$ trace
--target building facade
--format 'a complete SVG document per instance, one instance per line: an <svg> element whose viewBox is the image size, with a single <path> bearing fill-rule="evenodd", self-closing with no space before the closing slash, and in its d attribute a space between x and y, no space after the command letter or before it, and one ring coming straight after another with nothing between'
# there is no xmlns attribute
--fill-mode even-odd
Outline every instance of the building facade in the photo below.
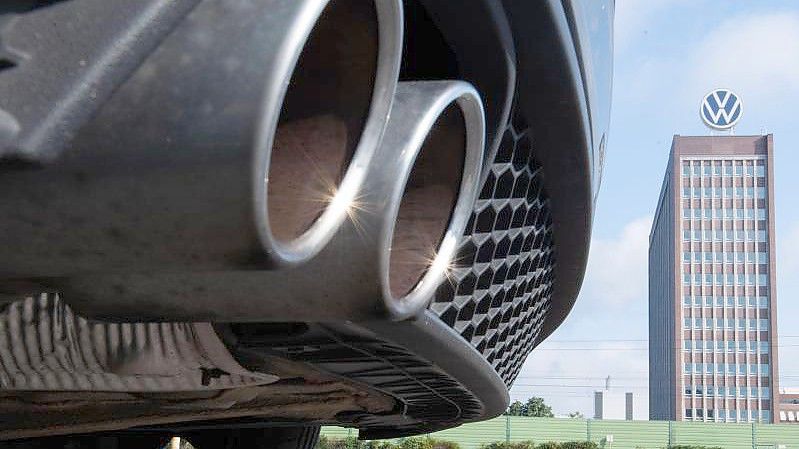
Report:
<svg viewBox="0 0 799 449"><path fill-rule="evenodd" d="M649 256L649 373L650 419L728 422L774 422L779 411L778 385L775 278L773 168L773 135L763 136L728 136L674 137L650 237Z"/></svg>
<svg viewBox="0 0 799 449"><path fill-rule="evenodd" d="M783 424L799 424L799 389L784 389L780 392L779 399L779 405L778 420L776 417L774 421Z"/></svg>

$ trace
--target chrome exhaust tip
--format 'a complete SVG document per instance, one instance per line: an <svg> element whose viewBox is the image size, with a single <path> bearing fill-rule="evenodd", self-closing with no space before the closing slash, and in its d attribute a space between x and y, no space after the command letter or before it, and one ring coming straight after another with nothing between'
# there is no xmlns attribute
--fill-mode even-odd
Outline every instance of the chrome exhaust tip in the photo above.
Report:
<svg viewBox="0 0 799 449"><path fill-rule="evenodd" d="M482 103L478 93L466 82L400 82L380 154L384 157L394 154L402 160L394 174L398 181L391 194L394 200L385 216L387 226L381 236L381 271L384 305L391 319L402 320L425 310L436 289L447 275L476 199L484 145L485 125Z"/></svg>
<svg viewBox="0 0 799 449"><path fill-rule="evenodd" d="M465 155L464 151L467 132L462 111L457 106L449 105L441 114L425 139L409 174L401 199L393 232L389 262L389 289L392 296L396 298L405 296L413 290L431 266L447 265L447 258L441 255L445 236L458 196Z"/></svg>
<svg viewBox="0 0 799 449"><path fill-rule="evenodd" d="M402 49L402 4L397 0L343 0L295 2L296 0L282 1L296 10L292 23L283 23L286 38L277 52L285 63L269 75L267 101L264 106L255 164L255 206L260 240L273 262L279 265L295 265L306 261L320 251L333 235L347 215L346 205L353 201L366 174L366 169L381 140L397 83Z"/></svg>

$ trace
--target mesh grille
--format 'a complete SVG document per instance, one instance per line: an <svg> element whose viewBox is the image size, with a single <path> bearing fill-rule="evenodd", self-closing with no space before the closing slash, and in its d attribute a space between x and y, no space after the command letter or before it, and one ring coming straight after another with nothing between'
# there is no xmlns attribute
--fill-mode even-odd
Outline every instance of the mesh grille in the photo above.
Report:
<svg viewBox="0 0 799 449"><path fill-rule="evenodd" d="M515 114L506 130L494 161L488 166L489 172L469 223L450 279L439 288L430 309L481 353L508 385L512 383L533 346L549 309L555 260L549 200L542 186L542 172L536 160L529 128L520 114Z"/></svg>

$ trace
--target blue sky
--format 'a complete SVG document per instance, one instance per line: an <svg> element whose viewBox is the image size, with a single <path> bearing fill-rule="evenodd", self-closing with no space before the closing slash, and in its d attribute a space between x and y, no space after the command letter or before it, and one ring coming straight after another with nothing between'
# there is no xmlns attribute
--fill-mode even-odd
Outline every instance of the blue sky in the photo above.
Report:
<svg viewBox="0 0 799 449"><path fill-rule="evenodd" d="M611 376L614 389L636 392L636 419L647 417L647 255L648 237L673 135L709 135L699 118L699 102L705 93L716 87L728 87L739 93L744 103L744 115L735 131L737 135L773 133L775 144L775 174L779 349L781 386L799 387L799 230L799 176L791 170L799 166L799 119L793 109L799 102L799 1L617 0L615 26L615 66L612 116L604 178L597 205L587 279L573 311L561 327L529 357L511 393L513 399L524 399L533 395L543 396L558 414L577 410L592 416L592 391L602 386L604 376Z"/></svg>

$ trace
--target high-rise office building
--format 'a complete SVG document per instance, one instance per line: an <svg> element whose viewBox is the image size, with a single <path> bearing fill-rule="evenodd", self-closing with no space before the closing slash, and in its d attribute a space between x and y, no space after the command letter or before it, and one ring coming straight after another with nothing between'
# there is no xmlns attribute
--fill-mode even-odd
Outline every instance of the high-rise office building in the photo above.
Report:
<svg viewBox="0 0 799 449"><path fill-rule="evenodd" d="M650 237L649 254L649 375L650 419L734 422L773 422L779 410L778 385L774 244L773 137L769 136L730 136L674 137Z"/></svg>

